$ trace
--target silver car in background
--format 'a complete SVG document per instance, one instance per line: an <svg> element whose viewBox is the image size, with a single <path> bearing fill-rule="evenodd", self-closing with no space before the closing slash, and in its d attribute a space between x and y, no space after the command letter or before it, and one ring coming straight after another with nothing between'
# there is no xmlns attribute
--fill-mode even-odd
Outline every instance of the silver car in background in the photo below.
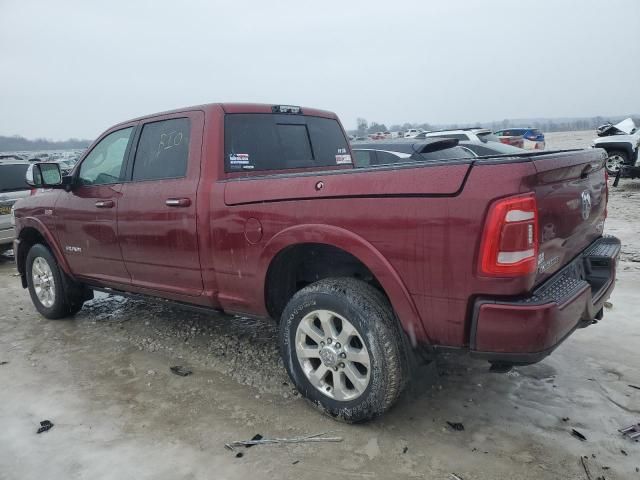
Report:
<svg viewBox="0 0 640 480"><path fill-rule="evenodd" d="M11 208L18 199L29 196L31 192L30 188L25 182L25 175L30 163L25 161L13 160L0 160L0 254L13 248L13 242L15 235L14 227L12 221Z"/></svg>

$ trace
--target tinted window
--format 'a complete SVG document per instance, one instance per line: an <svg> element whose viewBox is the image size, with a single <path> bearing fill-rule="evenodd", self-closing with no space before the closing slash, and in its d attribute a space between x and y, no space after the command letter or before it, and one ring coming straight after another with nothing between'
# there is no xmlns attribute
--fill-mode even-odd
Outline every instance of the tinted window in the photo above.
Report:
<svg viewBox="0 0 640 480"><path fill-rule="evenodd" d="M384 165L396 163L405 160L398 156L388 152L380 151L376 151L377 157L376 165Z"/></svg>
<svg viewBox="0 0 640 480"><path fill-rule="evenodd" d="M4 164L0 163L0 192L24 190L32 188L25 183L25 175L29 165L27 164Z"/></svg>
<svg viewBox="0 0 640 480"><path fill-rule="evenodd" d="M457 159L474 158L473 154L472 154L465 149L456 145L455 147L447 148L430 152L423 153L419 154L415 154L412 158L417 157L422 160L446 160Z"/></svg>
<svg viewBox="0 0 640 480"><path fill-rule="evenodd" d="M354 158L354 162L356 167L367 167L375 164L375 152L368 150L353 150Z"/></svg>
<svg viewBox="0 0 640 480"><path fill-rule="evenodd" d="M497 142L491 142L486 145L474 143L465 143L464 146L474 152L478 155L483 156L493 155L516 154L521 154L526 153L524 150L510 145L504 144Z"/></svg>
<svg viewBox="0 0 640 480"><path fill-rule="evenodd" d="M509 129L501 131L501 135L504 136L520 136L525 134L526 130L522 129Z"/></svg>
<svg viewBox="0 0 640 480"><path fill-rule="evenodd" d="M496 135L490 132L481 132L476 134L481 141L485 142L490 141L499 141L499 140Z"/></svg>
<svg viewBox="0 0 640 480"><path fill-rule="evenodd" d="M190 128L190 120L186 118L180 118L145 124L141 133L135 157L132 177L134 181L147 180L153 180L184 177L186 173L189 150Z"/></svg>
<svg viewBox="0 0 640 480"><path fill-rule="evenodd" d="M333 119L296 115L260 114L227 114L225 120L225 168L227 172L262 170L273 170L327 166L333 166L343 164L351 164L347 141L338 122Z"/></svg>
<svg viewBox="0 0 640 480"><path fill-rule="evenodd" d="M126 151L133 131L133 127L113 132L108 135L99 142L82 162L78 176L79 183L85 185L96 185L116 183L120 182L122 177L122 168Z"/></svg>

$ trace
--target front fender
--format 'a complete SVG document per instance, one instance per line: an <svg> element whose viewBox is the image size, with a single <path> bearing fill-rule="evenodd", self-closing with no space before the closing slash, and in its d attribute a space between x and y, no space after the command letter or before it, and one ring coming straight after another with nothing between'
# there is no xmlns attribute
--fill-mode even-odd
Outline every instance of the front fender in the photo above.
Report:
<svg viewBox="0 0 640 480"><path fill-rule="evenodd" d="M310 224L291 227L280 232L270 239L263 250L260 260L260 271L264 273L262 277L262 291L264 291L268 269L272 261L278 253L289 247L304 243L326 244L340 249L354 256L370 270L384 289L397 315L404 330L414 345L417 341L431 343L429 338L420 319L417 309L405 285L397 272L387 260L371 243L352 232L336 226L321 224Z"/></svg>
<svg viewBox="0 0 640 480"><path fill-rule="evenodd" d="M617 150L623 150L627 155L629 165L630 164L634 164L636 159L634 149L635 146L629 141L618 141L616 142L604 142L596 143L594 147L603 149L607 151L607 153Z"/></svg>
<svg viewBox="0 0 640 480"><path fill-rule="evenodd" d="M70 268L63 253L60 248L51 230L39 219L35 217L23 217L25 218L20 218L17 233L17 238L20 239L20 236L26 228L33 228L44 238L52 252L60 268L68 275L73 278ZM18 258L18 252L16 252L16 261ZM24 274L24 271L19 273ZM25 252L25 258L27 253Z"/></svg>

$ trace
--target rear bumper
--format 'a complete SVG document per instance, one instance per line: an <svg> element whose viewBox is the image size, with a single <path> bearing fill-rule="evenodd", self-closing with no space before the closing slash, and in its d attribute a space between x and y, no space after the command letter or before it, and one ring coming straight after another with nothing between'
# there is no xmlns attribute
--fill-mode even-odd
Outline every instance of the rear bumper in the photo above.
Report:
<svg viewBox="0 0 640 480"><path fill-rule="evenodd" d="M601 318L603 306L614 288L617 261L620 250L620 240L609 236L598 239L569 264L537 288L530 297L507 301L484 298L477 299L474 305L471 330L470 349L473 356L484 358L492 362L501 362L515 364L528 364L538 362L548 355L568 337L577 328L588 325Z"/></svg>

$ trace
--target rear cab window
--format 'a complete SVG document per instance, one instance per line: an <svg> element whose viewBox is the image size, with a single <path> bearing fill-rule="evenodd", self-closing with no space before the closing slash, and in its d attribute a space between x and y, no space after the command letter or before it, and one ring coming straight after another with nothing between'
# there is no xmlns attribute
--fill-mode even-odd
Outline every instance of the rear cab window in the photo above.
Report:
<svg viewBox="0 0 640 480"><path fill-rule="evenodd" d="M231 113L225 115L225 169L226 173L279 170L301 169L352 165L348 142L338 121L334 119L307 115L255 113Z"/></svg>

